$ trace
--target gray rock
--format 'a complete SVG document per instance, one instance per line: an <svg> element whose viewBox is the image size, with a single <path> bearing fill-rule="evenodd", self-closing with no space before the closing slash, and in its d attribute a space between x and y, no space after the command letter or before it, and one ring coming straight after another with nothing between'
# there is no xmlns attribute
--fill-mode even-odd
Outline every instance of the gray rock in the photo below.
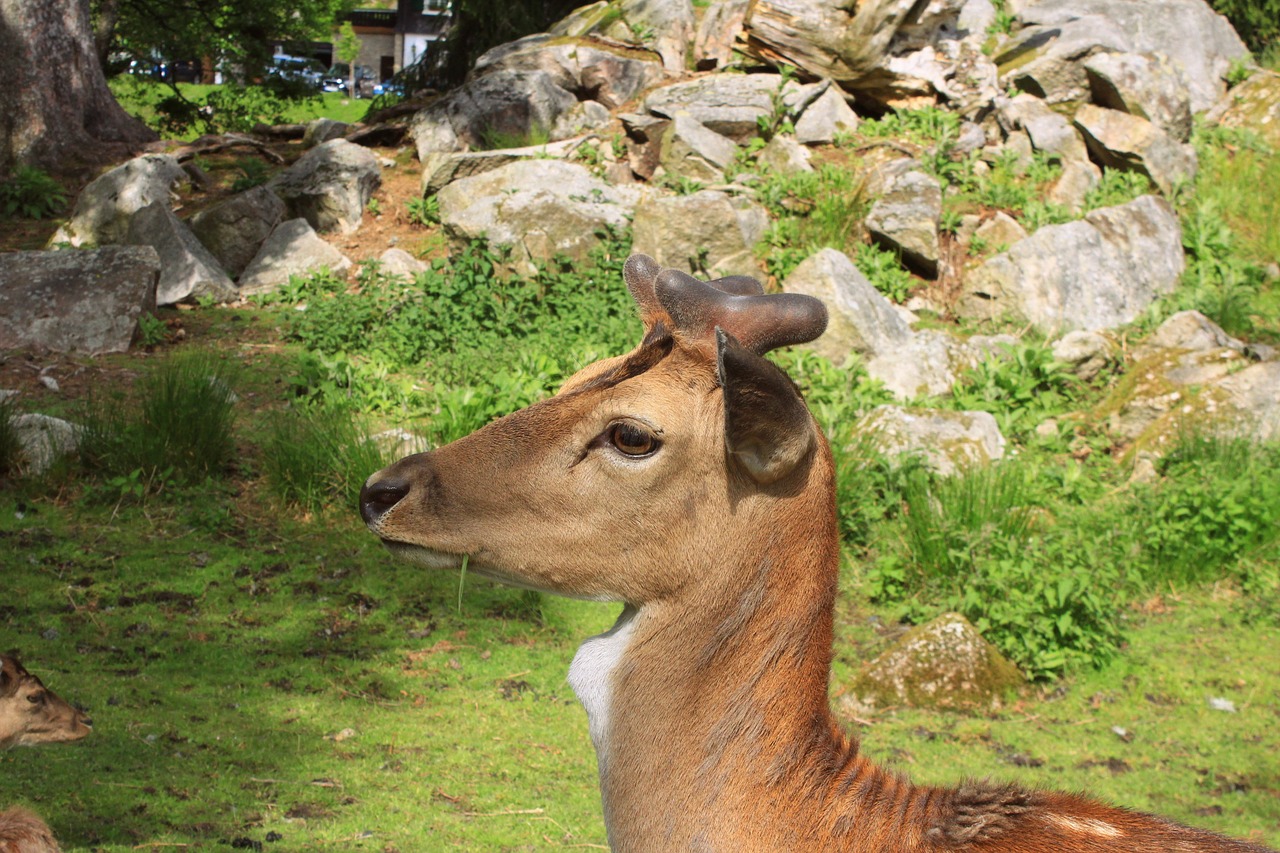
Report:
<svg viewBox="0 0 1280 853"><path fill-rule="evenodd" d="M554 141L553 132L560 117L577 106L578 98L558 84L554 76L545 71L498 70L469 81L415 114L410 128L420 160L425 162L430 154L467 149L489 149L524 146L540 137Z"/></svg>
<svg viewBox="0 0 1280 853"><path fill-rule="evenodd" d="M583 99L596 101L611 109L621 106L642 91L658 83L665 76L659 58L597 40L559 36L546 33L528 36L496 47L477 58L472 74L477 77L500 71L546 72L557 86Z"/></svg>
<svg viewBox="0 0 1280 853"><path fill-rule="evenodd" d="M749 0L714 0L706 10L696 32L693 50L694 65L696 70L707 71L725 67L730 63L736 38L742 30Z"/></svg>
<svg viewBox="0 0 1280 853"><path fill-rule="evenodd" d="M132 218L126 240L129 245L151 245L160 257L161 272L156 294L156 305L163 306L205 298L220 302L233 301L238 295L235 285L212 254L206 249L188 227L169 208L167 202L154 202L136 213Z"/></svg>
<svg viewBox="0 0 1280 853"><path fill-rule="evenodd" d="M317 235L311 225L302 217L281 222L265 240L258 253L245 270L239 281L241 294L248 295L269 292L288 282L291 275L304 276L325 268L339 273L351 267L351 261Z"/></svg>
<svg viewBox="0 0 1280 853"><path fill-rule="evenodd" d="M151 154L135 158L105 173L87 185L79 196L69 221L56 232L49 244L69 243L73 246L118 244L126 239L131 217L139 210L155 202L170 204L176 199L173 189L174 185L186 180L186 174L176 159L169 155Z"/></svg>
<svg viewBox="0 0 1280 853"><path fill-rule="evenodd" d="M1168 196L1176 186L1194 180L1198 163L1193 146L1179 142L1145 119L1130 114L1086 104L1076 112L1075 124L1081 131L1095 159L1107 167L1139 172L1147 176Z"/></svg>
<svg viewBox="0 0 1280 853"><path fill-rule="evenodd" d="M195 235L231 277L238 277L256 254L267 236L285 217L286 209L282 200L264 186L257 186L235 195L190 217L189 226Z"/></svg>
<svg viewBox="0 0 1280 853"><path fill-rule="evenodd" d="M340 139L323 143L307 152L292 166L272 179L266 186L285 203L289 216L305 218L317 232L338 231L349 234L359 228L367 201L381 184L381 168L377 157L368 149Z"/></svg>
<svg viewBox="0 0 1280 853"><path fill-rule="evenodd" d="M667 174L683 177L704 183L717 183L723 180L725 168L733 162L739 150L733 141L711 130L686 111L677 111L664 133L661 142L660 164Z"/></svg>
<svg viewBox="0 0 1280 853"><path fill-rule="evenodd" d="M1127 52L1133 48L1130 33L1103 13L1080 13L1052 23L1044 23L1032 20L1002 45L994 57L1004 87L1014 86L1051 104L1077 104L1088 100L1089 83L1081 62L1098 53L1110 51Z"/></svg>
<svg viewBox="0 0 1280 853"><path fill-rule="evenodd" d="M1025 680L1018 668L983 638L968 620L956 613L946 613L928 623L912 628L867 666L851 687L851 692L865 705L876 707L906 705L914 707L983 710L1000 707L1007 694L1023 686Z"/></svg>
<svg viewBox="0 0 1280 853"><path fill-rule="evenodd" d="M879 451L890 458L905 456L920 456L927 467L942 476L950 476L1003 458L1006 443L993 416L985 412L978 412L925 409L908 409L893 405L881 405L866 415L854 426L854 435L868 435Z"/></svg>
<svg viewBox="0 0 1280 853"><path fill-rule="evenodd" d="M782 77L774 74L718 74L673 84L650 92L643 101L643 110L668 118L674 118L678 112L686 112L715 132L739 141L758 135L758 119L771 117L781 95L800 88L793 80L784 87Z"/></svg>
<svg viewBox="0 0 1280 853"><path fill-rule="evenodd" d="M856 131L859 122L856 114L846 101L840 89L834 85L829 85L819 96L806 106L794 122L796 140L803 144L822 144L834 142L838 134Z"/></svg>
<svg viewBox="0 0 1280 853"><path fill-rule="evenodd" d="M1026 229L1019 223L1003 211L998 211L993 215L982 222L974 231L974 236L985 242L987 246L994 248L999 251L1016 243L1028 236Z"/></svg>
<svg viewBox="0 0 1280 853"><path fill-rule="evenodd" d="M16 435L25 474L38 475L44 473L60 457L75 452L78 447L83 428L65 420L41 414L27 413L13 416L9 424Z"/></svg>
<svg viewBox="0 0 1280 853"><path fill-rule="evenodd" d="M354 129L353 125L322 116L307 123L305 129L302 141L303 147L310 148L322 143L343 138Z"/></svg>
<svg viewBox="0 0 1280 853"><path fill-rule="evenodd" d="M784 174L800 172L813 172L810 152L791 135L778 135L773 137L759 153L758 162L773 171Z"/></svg>
<svg viewBox="0 0 1280 853"><path fill-rule="evenodd" d="M422 187L424 196L432 195L453 181L482 174L520 160L569 157L583 143L583 137L518 148L452 152L439 152L428 155L422 166Z"/></svg>
<svg viewBox="0 0 1280 853"><path fill-rule="evenodd" d="M783 291L805 294L820 299L827 308L829 317L827 330L821 337L807 346L837 364L844 364L851 353L869 356L898 351L913 339L913 332L887 299L879 293L848 257L837 250L827 248L821 250L800 264L783 282Z"/></svg>
<svg viewBox="0 0 1280 853"><path fill-rule="evenodd" d="M928 277L937 277L940 250L938 233L942 204L941 186L935 178L921 171L912 170L890 182L884 193L872 206L866 217L866 226L873 239L892 250L900 252L903 262Z"/></svg>
<svg viewBox="0 0 1280 853"><path fill-rule="evenodd" d="M874 354L865 361L868 376L881 382L897 399L907 401L947 395L951 392L960 371L978 360L976 354L964 343L939 330L924 330L913 333L908 341L901 346Z"/></svg>
<svg viewBox="0 0 1280 853"><path fill-rule="evenodd" d="M1032 323L1046 333L1062 333L1075 329L1095 330L1113 328L1133 321L1157 296L1173 290L1185 266L1179 222L1168 202L1153 196L1143 196L1125 205L1093 211L1080 221L1044 227L969 273L957 310L963 316L989 319L1008 314Z"/></svg>
<svg viewBox="0 0 1280 853"><path fill-rule="evenodd" d="M1228 335L1220 326L1198 311L1186 309L1167 318L1135 353L1141 359L1156 349L1180 350L1201 352L1226 348L1242 354L1246 353L1247 345L1241 341Z"/></svg>
<svg viewBox="0 0 1280 853"><path fill-rule="evenodd" d="M421 261L405 250L397 248L389 248L378 257L383 272L390 275L411 279L428 269L428 265Z"/></svg>
<svg viewBox="0 0 1280 853"><path fill-rule="evenodd" d="M751 202L719 191L704 190L690 195L670 197L648 196L636 206L633 224L633 251L653 257L663 266L716 277L727 275L761 276L752 248L762 237L768 225L768 217L763 209Z"/></svg>
<svg viewBox="0 0 1280 853"><path fill-rule="evenodd" d="M550 160L522 160L476 176L454 181L439 192L441 222L452 239L462 241L484 236L495 245L512 247L516 268L527 272L558 254L581 259L600 241L596 233L605 227L624 228L634 205L628 196L593 177L588 169L576 164Z"/></svg>
<svg viewBox="0 0 1280 853"><path fill-rule="evenodd" d="M1114 342L1106 336L1094 331L1073 330L1051 344L1051 349L1054 359L1064 364L1071 373L1083 381L1089 381L1098 375L1108 364L1116 359L1118 348Z"/></svg>
<svg viewBox="0 0 1280 853"><path fill-rule="evenodd" d="M1132 114L1148 120L1175 139L1184 142L1189 139L1192 128L1192 113L1187 83L1181 70L1164 55L1148 55L1113 53L1094 56L1084 62L1083 66L1089 82L1093 103L1099 106Z"/></svg>
<svg viewBox="0 0 1280 853"><path fill-rule="evenodd" d="M1074 213L1080 213L1085 205L1088 193L1101 182L1102 173L1098 166L1087 160L1065 162L1062 173L1050 188L1046 196L1047 201L1065 208Z"/></svg>
<svg viewBox="0 0 1280 853"><path fill-rule="evenodd" d="M155 296L161 269L159 256L152 247L115 246L93 250L38 252L14 252L0 255L0 350L37 347L63 352L75 351L91 354L126 351L137 332L139 315L156 309Z"/></svg>
<svg viewBox="0 0 1280 853"><path fill-rule="evenodd" d="M1258 134L1273 148L1280 148L1280 74L1267 71L1259 71L1234 88L1213 111L1221 124L1228 127L1245 128Z"/></svg>
<svg viewBox="0 0 1280 853"><path fill-rule="evenodd" d="M1064 161L1088 161L1088 154L1084 141L1069 120L1049 107L1045 101L1031 95L1019 94L1004 104L1001 113L1009 122L1012 128L1025 130L1035 150L1057 155Z"/></svg>
<svg viewBox="0 0 1280 853"><path fill-rule="evenodd" d="M1025 5L1018 13L1020 19L1040 32L1073 28L1076 22L1094 15L1108 22L1091 26L1107 26L1122 35L1121 43L1108 43L1108 51L1143 54L1163 53L1182 71L1187 82L1192 112L1199 113L1212 107L1226 90L1224 80L1233 62L1248 61L1249 52L1227 20L1201 0L1163 0L1159 4L1140 0L1040 0Z"/></svg>

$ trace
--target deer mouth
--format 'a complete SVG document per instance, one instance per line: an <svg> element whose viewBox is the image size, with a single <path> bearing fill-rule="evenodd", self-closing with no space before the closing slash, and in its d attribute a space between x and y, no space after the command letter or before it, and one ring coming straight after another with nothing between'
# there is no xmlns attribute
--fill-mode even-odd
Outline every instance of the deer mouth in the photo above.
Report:
<svg viewBox="0 0 1280 853"><path fill-rule="evenodd" d="M449 552L441 551L410 543L382 538L383 545L391 552L397 556L430 568L447 570L461 568L463 564L463 555Z"/></svg>

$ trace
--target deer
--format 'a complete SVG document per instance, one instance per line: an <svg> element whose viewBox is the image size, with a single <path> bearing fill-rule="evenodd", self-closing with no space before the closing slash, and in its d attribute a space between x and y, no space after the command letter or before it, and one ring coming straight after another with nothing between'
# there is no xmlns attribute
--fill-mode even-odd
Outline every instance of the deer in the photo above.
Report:
<svg viewBox="0 0 1280 853"><path fill-rule="evenodd" d="M773 349L813 341L826 329L824 303L801 294L768 293L751 277L732 276L708 282L633 254L622 271L645 331L635 350L583 367L549 398L503 417L450 444L403 458L367 478L358 501L363 521L389 551L429 570L461 569L510 586L623 605L612 629L583 641L569 667L568 682L587 712L609 845L614 851L863 851L867 853L1157 853L1264 853L1265 848L1080 796L973 779L952 787L920 786L871 762L830 710L829 687L839 552L832 453L792 379L764 356Z"/></svg>
<svg viewBox="0 0 1280 853"><path fill-rule="evenodd" d="M35 746L40 744L72 742L86 737L92 731L92 720L46 687L40 679L26 670L15 656L0 655L0 749ZM60 849L50 829L38 816L24 808L13 807L0 813L0 853L59 853Z"/></svg>

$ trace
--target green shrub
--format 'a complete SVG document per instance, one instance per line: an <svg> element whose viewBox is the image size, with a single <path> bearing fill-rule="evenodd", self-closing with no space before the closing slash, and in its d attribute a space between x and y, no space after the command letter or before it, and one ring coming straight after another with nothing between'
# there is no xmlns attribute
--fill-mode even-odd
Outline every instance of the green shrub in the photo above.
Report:
<svg viewBox="0 0 1280 853"><path fill-rule="evenodd" d="M860 244L861 224L870 206L863 175L858 171L827 163L813 172L779 174L769 172L757 189L758 198L775 221L757 251L763 258L770 274L781 280L805 259L821 248L830 247L852 255Z"/></svg>
<svg viewBox="0 0 1280 853"><path fill-rule="evenodd" d="M411 224L426 227L440 222L439 203L438 196L434 195L427 197L410 198L406 204L408 219Z"/></svg>
<svg viewBox="0 0 1280 853"><path fill-rule="evenodd" d="M0 215L4 218L18 218L41 219L57 215L66 208L67 200L66 191L56 180L38 168L27 166L17 166L12 177L0 184Z"/></svg>
<svg viewBox="0 0 1280 853"><path fill-rule="evenodd" d="M364 424L348 407L317 405L286 410L271 421L263 447L262 468L271 490L284 502L315 513L336 500L345 507L355 506L362 485L369 475L385 466L390 460L369 437Z"/></svg>
<svg viewBox="0 0 1280 853"><path fill-rule="evenodd" d="M1211 4L1216 11L1228 18L1234 28L1252 51L1259 54L1280 41L1280 0L1211 0Z"/></svg>
<svg viewBox="0 0 1280 853"><path fill-rule="evenodd" d="M1079 380L1067 371L1065 366L1054 359L1051 349L1046 344L1023 340L1011 345L1001 345L1005 355L993 355L961 374L949 403L959 410L987 411L994 416L1003 433L1013 437L1024 437L1046 418L1063 413L1078 396Z"/></svg>
<svg viewBox="0 0 1280 853"><path fill-rule="evenodd" d="M899 254L873 244L859 244L853 258L856 266L867 278L876 289L892 302L899 303L905 302L916 280L902 265Z"/></svg>
<svg viewBox="0 0 1280 853"><path fill-rule="evenodd" d="M132 476L147 489L155 489L170 481L189 483L226 472L236 458L233 433L235 396L229 385L231 370L207 355L184 355L171 356L137 381L133 401L119 396L108 399L97 398L88 402L82 417L84 428L80 446L81 459L88 469L104 478Z"/></svg>

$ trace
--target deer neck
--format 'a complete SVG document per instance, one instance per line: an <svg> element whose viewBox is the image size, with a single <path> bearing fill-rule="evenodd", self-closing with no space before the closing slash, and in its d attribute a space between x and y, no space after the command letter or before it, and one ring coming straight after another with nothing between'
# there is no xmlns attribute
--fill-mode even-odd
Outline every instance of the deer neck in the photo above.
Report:
<svg viewBox="0 0 1280 853"><path fill-rule="evenodd" d="M764 526L721 560L698 568L697 577L734 579L682 591L671 599L625 607L611 631L583 642L570 668L570 682L587 710L591 736L597 752L606 823L614 850L662 847L673 849L723 842L727 836L707 825L706 814L740 815L787 785L804 784L850 749L833 722L828 705L828 684L832 645L832 619L838 557L833 509L793 506L787 516L805 520L803 535ZM694 815L702 815L698 826L687 825Z"/></svg>

